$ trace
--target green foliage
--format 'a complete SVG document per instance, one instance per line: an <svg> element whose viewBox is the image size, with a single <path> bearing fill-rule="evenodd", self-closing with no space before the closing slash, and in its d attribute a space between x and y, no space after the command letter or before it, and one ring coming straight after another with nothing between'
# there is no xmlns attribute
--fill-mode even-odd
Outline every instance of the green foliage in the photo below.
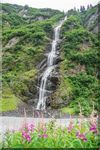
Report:
<svg viewBox="0 0 100 150"><path fill-rule="evenodd" d="M72 43L76 43L77 42L82 43L84 41L89 41L89 40L91 33L90 33L87 31L82 27L81 28L75 29L74 28L71 32L69 31L70 32L65 32L65 37L66 41L70 42L72 39Z"/></svg>
<svg viewBox="0 0 100 150"><path fill-rule="evenodd" d="M94 66L94 67L99 65L99 60L98 51L95 49L96 50L92 49L88 49L90 50L85 51L87 52L81 53L80 52L73 55L72 53L71 56L72 61L75 61L81 64L85 64L87 66L91 66L89 65L93 66Z"/></svg>
<svg viewBox="0 0 100 150"><path fill-rule="evenodd" d="M99 96L98 98L99 92L98 94L97 88L99 88L99 84L96 78L90 75L84 74L86 73L83 73L79 74L75 76L69 77L73 85L73 101L71 105L70 106L74 107L76 103L78 106L78 102L80 102L83 109L84 114L87 115L89 114L87 113L91 113L92 109L91 110L93 103L94 100L95 104L95 109L98 110L98 100ZM76 111L79 112L79 110Z"/></svg>
<svg viewBox="0 0 100 150"><path fill-rule="evenodd" d="M20 97L18 98L26 102L30 99L29 94L32 98L35 96L36 92L36 78L38 70L37 71L36 67L44 58L44 52L53 35L53 26L64 14L61 12L57 10L47 9L39 9L31 8L27 6L23 6L8 4L2 4L3 14L3 56L2 60L3 72L3 82L7 84L12 92L11 96L9 98L5 96L7 95L3 92L4 96L2 100L3 106L3 111L7 111L16 109L18 104L17 102L15 106L16 98L16 97ZM11 106L12 107L9 106L7 110L8 99ZM6 92L7 88L6 87L4 83L3 87Z"/></svg>
<svg viewBox="0 0 100 150"><path fill-rule="evenodd" d="M97 10L98 12L97 7L99 8L99 5L98 7L99 3L98 5L92 8L93 9L88 9L84 15L83 14L84 21L85 22L83 22L85 27L87 27L87 25L89 30L93 30L96 25L98 26L98 18L95 17L94 20L92 20L91 24L88 26L88 21L91 17L93 15L97 16L96 15Z"/></svg>
<svg viewBox="0 0 100 150"><path fill-rule="evenodd" d="M15 14L11 14L7 16L5 13L2 17L3 24L16 26L19 25L24 24L24 22L23 18L22 18L19 16Z"/></svg>
<svg viewBox="0 0 100 150"><path fill-rule="evenodd" d="M44 52L47 46L51 41L52 36L53 38L53 27L60 19L64 17L64 13L57 10L47 9L39 9L31 8L27 6L23 6L7 4L3 4L3 55L3 82L7 83L9 87L14 95L12 99L17 96L21 99L27 99L27 96L24 94L30 93L30 88L32 94L36 93L36 86L35 88L36 80L36 76L38 71L36 66L44 59ZM77 105L79 101L82 103L83 109L84 114L87 115L91 112L92 108L92 102L94 102L95 110L98 110L98 101L100 96L99 91L98 79L99 77L99 52L98 48L99 44L98 37L97 35L88 31L87 28L86 21L88 21L92 14L96 14L96 7L92 8L94 9L89 9L81 13L75 10L68 11L67 15L68 18L63 25L61 31L61 40L62 38L61 47L61 53L62 61L60 65L60 70L61 76L57 91L52 95L55 99L53 106L56 104L56 100L60 100L65 102L66 106L64 111L68 112L72 112L72 108L74 113L78 113ZM10 41L15 40L15 44L12 45ZM4 84L4 88L6 91L6 87ZM16 43L16 38L18 40Z"/></svg>
<svg viewBox="0 0 100 150"><path fill-rule="evenodd" d="M2 92L3 94L2 93L2 98L0 102L0 112L11 111L17 109L17 106L19 102L19 100L15 95L9 86L6 82L3 82L3 87L4 87Z"/></svg>
<svg viewBox="0 0 100 150"><path fill-rule="evenodd" d="M58 16L62 14L63 16L63 13L57 10L49 9L39 9L33 8L26 6L15 5L9 4L2 4L3 16L2 15L3 21L3 27L10 27L8 26L15 28L17 26L25 25L26 23L26 25L39 20L39 16L41 20L42 17L43 21L45 19L50 19L50 18L55 16L58 15Z"/></svg>
<svg viewBox="0 0 100 150"><path fill-rule="evenodd" d="M97 127L94 123L91 127L91 124L87 121L88 122L84 122L83 119L81 123L80 121L79 124L72 121L71 120L68 126L69 127L65 127L55 126L57 125L53 122L56 120L54 120L43 126L41 124L44 122L40 122L42 123L37 125L39 126L34 126L34 124L28 124L23 127L21 131L8 132L5 134L5 138L3 140L3 148L75 148L93 148L97 149L99 146L99 136L97 133ZM94 127L95 125L94 131L90 130L92 126Z"/></svg>
<svg viewBox="0 0 100 150"><path fill-rule="evenodd" d="M67 20L62 27L62 35L64 35L64 34L67 30L78 29L81 25L79 24L81 24L78 18L74 16L70 16Z"/></svg>
<svg viewBox="0 0 100 150"><path fill-rule="evenodd" d="M53 33L53 31L52 24L48 21L44 21L42 24L42 26L45 32L47 33L48 37L52 37Z"/></svg>
<svg viewBox="0 0 100 150"><path fill-rule="evenodd" d="M16 96L12 94L7 95L5 94L0 102L1 103L0 112L12 111L17 109L18 102L17 101L18 97L17 99Z"/></svg>
<svg viewBox="0 0 100 150"><path fill-rule="evenodd" d="M88 31L84 25L85 20L88 16L90 12L90 16L93 10L94 15L96 13L96 9L97 7L94 8L89 10L81 13L74 10L69 11L67 15L68 15L68 18L64 24L63 24L61 32L63 34L61 35L62 41L61 48L62 52L61 56L63 61L60 66L60 71L62 75L62 77L60 80L60 84L56 92L60 93L59 98L63 100L62 96L61 98L62 93L65 95L69 93L68 89L66 87L70 87L71 92L70 95L66 95L65 102L68 104L64 106L64 109L62 106L62 111L64 111L68 113L72 111L73 109L73 113L79 113L79 109L77 109L78 102L80 102L83 110L84 115L87 115L91 113L92 109L93 101L95 106L95 110L97 111L100 109L98 108L99 102L100 92L98 91L99 87L99 53L98 46L99 44L97 35L93 33ZM64 79L70 82L66 82L65 86L66 92L64 93L64 90L63 90L59 92L59 89L63 89L63 85Z"/></svg>
<svg viewBox="0 0 100 150"><path fill-rule="evenodd" d="M77 17L79 21L80 21L83 26L91 31L97 26L98 26L98 16L97 18L98 14L98 9L100 4L98 3L97 5L93 7L91 5L90 8L86 10L84 6L82 6L80 7L80 11L78 10L72 9L67 12L67 16L70 17L70 16Z"/></svg>
<svg viewBox="0 0 100 150"><path fill-rule="evenodd" d="M76 15L74 16L78 16L80 13L78 11L71 9L72 10L68 10L67 15L68 17L72 16Z"/></svg>

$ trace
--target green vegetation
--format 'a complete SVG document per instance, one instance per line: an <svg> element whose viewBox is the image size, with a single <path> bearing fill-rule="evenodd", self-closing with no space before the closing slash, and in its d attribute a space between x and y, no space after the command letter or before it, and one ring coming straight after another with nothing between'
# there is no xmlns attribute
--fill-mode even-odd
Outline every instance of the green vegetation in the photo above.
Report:
<svg viewBox="0 0 100 150"><path fill-rule="evenodd" d="M6 27L10 28L8 27L15 28L17 26L28 25L26 24L34 23L39 20L42 20L40 21L45 20L53 18L51 17L56 18L53 20L55 23L55 19L59 18L58 19L63 16L63 12L62 14L59 10L48 9L50 8L45 9L44 7L44 9L40 9L32 8L26 5L24 7L19 5L5 4L0 4L0 6L2 5L3 14L2 18L3 24L4 29L5 27L8 28ZM54 17L55 16L57 17Z"/></svg>
<svg viewBox="0 0 100 150"><path fill-rule="evenodd" d="M17 98L21 103L21 100L25 102L28 102L28 100L34 98L37 92L36 86L37 84L37 75L39 70L37 68L38 64L45 58L44 53L46 49L46 48L50 42L53 35L53 26L58 20L64 16L65 15L61 12L57 10L47 9L39 9L31 8L27 6L23 6L8 4L2 4L3 14L3 60L2 58L3 64L3 90L4 88L2 99L2 107L3 111L13 110L16 109L19 103L17 103ZM11 91L8 97L7 92L6 92L8 88Z"/></svg>
<svg viewBox="0 0 100 150"><path fill-rule="evenodd" d="M24 125L23 126L20 131L14 131L12 132L8 131L5 135L5 137L2 142L1 140L0 143L4 144L3 145L3 148L77 148L89 148L98 149L99 147L99 139L100 137L98 133L98 129L95 120L93 121L94 118L92 116L92 121L85 121L81 118L75 122L72 120L71 119L67 127L65 126L59 126L54 123L56 123L55 120L52 120L48 123L44 124L44 123L42 120L37 126L33 123L29 124L27 123ZM66 121L68 121L67 119Z"/></svg>
<svg viewBox="0 0 100 150"><path fill-rule="evenodd" d="M39 9L31 8L27 6L21 6L9 4L2 4L3 14L3 75L3 88L4 88L2 101L3 107L3 111L6 111L15 109L20 101L21 100L27 103L29 99L33 99L37 91L36 84L37 86L37 77L39 73L38 66L41 61L45 58L44 54L47 48L50 43L53 36L53 27L58 21L64 17L64 13L57 10L47 9ZM59 84L57 89L52 96L51 107L56 108L60 108L63 112L75 114L79 112L77 106L79 102L82 106L83 111L84 115L91 114L93 102L96 111L98 111L99 101L100 97L99 88L100 90L99 81L100 76L99 73L99 50L98 48L99 44L97 32L97 6L91 7L86 10L82 7L81 10L82 11L70 10L67 13L68 18L63 25L61 29L61 40L62 38L61 47L61 59L63 60L60 64L60 72L61 76L59 79ZM8 100L11 107L7 108ZM8 97L7 90L11 92Z"/></svg>
<svg viewBox="0 0 100 150"><path fill-rule="evenodd" d="M13 93L6 83L4 83L3 93L2 97L3 97L1 101L0 100L0 104L1 108L0 106L0 111L4 112L10 110L11 111L16 109L19 102L19 100Z"/></svg>
<svg viewBox="0 0 100 150"><path fill-rule="evenodd" d="M62 76L60 80L60 85L55 93L59 93L59 99L61 99L67 103L65 106L60 109L64 112L71 113L79 113L79 111L77 108L78 103L80 103L82 107L83 111L84 114L88 116L91 112L93 103L96 111L100 110L98 109L100 96L99 87L100 89L99 80L99 48L98 50L99 43L97 34L90 32L85 26L84 24L87 14L90 18L90 11L92 16L92 12L97 13L93 10L96 10L96 7L83 12L84 13L75 11L75 14L72 10L68 12L68 19L64 24L62 27L61 35L62 41L61 47L62 51L61 57L62 57L63 62L61 62L60 67L60 72ZM64 86L66 90L61 90ZM66 84L65 85L65 86L62 85ZM57 100L57 95L56 98Z"/></svg>

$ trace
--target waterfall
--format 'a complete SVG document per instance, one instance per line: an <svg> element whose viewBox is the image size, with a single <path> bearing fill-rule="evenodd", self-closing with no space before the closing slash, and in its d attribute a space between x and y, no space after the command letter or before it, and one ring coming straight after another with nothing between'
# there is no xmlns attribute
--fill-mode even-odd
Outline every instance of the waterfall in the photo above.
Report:
<svg viewBox="0 0 100 150"><path fill-rule="evenodd" d="M42 76L40 85L39 94L39 100L37 106L37 110L44 110L46 106L46 85L48 78L52 72L55 67L54 60L57 56L56 53L57 44L60 39L59 40L60 29L62 25L67 18L66 16L65 19L61 21L60 22L54 29L54 38L52 42L51 52L48 54L47 65L47 67Z"/></svg>

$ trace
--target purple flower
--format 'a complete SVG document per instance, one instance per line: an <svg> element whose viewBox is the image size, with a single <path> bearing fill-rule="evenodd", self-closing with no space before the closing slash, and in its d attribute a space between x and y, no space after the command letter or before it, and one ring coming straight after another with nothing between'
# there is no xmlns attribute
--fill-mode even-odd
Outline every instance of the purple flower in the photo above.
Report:
<svg viewBox="0 0 100 150"><path fill-rule="evenodd" d="M39 135L41 134L37 135L40 137L38 138L48 138L48 135L46 134Z"/></svg>
<svg viewBox="0 0 100 150"><path fill-rule="evenodd" d="M23 139L24 137L26 140L30 142L31 138L29 134L27 132L23 131L22 132Z"/></svg>
<svg viewBox="0 0 100 150"><path fill-rule="evenodd" d="M44 138L48 138L48 135L46 134L42 134L43 139Z"/></svg>
<svg viewBox="0 0 100 150"><path fill-rule="evenodd" d="M96 133L97 133L97 129L96 124L92 124L94 125L91 125L90 130L91 132Z"/></svg>
<svg viewBox="0 0 100 150"><path fill-rule="evenodd" d="M69 124L68 129L67 127L69 133L70 131L71 133L71 129L72 130L74 126L72 120Z"/></svg>
<svg viewBox="0 0 100 150"><path fill-rule="evenodd" d="M29 143L31 140L31 139L30 135L27 134L26 137L26 139Z"/></svg>
<svg viewBox="0 0 100 150"><path fill-rule="evenodd" d="M22 135L25 139L27 134L25 131L22 131Z"/></svg>
<svg viewBox="0 0 100 150"><path fill-rule="evenodd" d="M45 126L43 130L44 130L45 133L46 131L46 127Z"/></svg>
<svg viewBox="0 0 100 150"><path fill-rule="evenodd" d="M84 134L77 132L76 135L78 138L85 142L87 141L87 139Z"/></svg>
<svg viewBox="0 0 100 150"><path fill-rule="evenodd" d="M35 126L33 125L35 124L31 124L27 126L27 130L29 131L33 131Z"/></svg>

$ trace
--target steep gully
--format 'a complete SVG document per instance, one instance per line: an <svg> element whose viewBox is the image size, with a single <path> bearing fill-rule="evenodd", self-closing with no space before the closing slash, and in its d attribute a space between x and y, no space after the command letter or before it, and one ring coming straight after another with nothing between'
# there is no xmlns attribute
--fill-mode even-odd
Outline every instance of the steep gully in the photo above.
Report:
<svg viewBox="0 0 100 150"><path fill-rule="evenodd" d="M59 24L54 28L54 38L52 42L51 52L48 54L47 63L47 67L44 72L41 79L39 91L39 99L37 104L37 108L35 109L40 110L45 110L46 108L46 98L47 100L46 95L46 91L47 93L46 86L48 81L48 77L50 76L52 72L55 68L56 64L55 65L55 61L54 61L57 56L56 54L57 52L57 45L60 39L60 31L61 27L66 19L68 18L66 16L63 21L62 19Z"/></svg>

